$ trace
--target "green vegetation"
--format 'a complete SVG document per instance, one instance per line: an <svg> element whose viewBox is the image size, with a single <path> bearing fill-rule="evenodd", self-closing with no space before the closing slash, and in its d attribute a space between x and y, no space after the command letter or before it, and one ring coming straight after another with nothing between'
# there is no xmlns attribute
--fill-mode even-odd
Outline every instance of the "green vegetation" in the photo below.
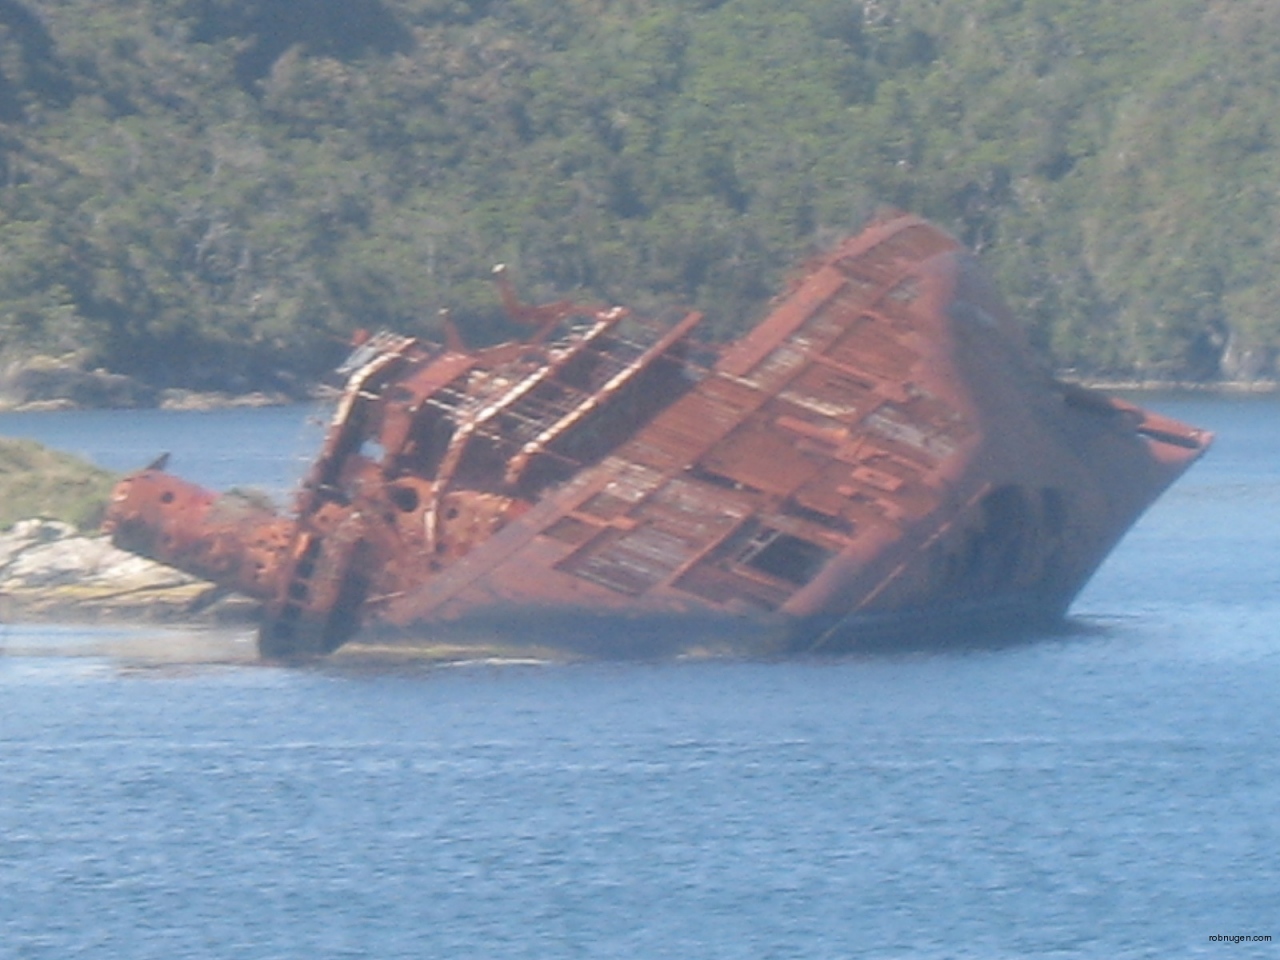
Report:
<svg viewBox="0 0 1280 960"><path fill-rule="evenodd" d="M6 530L19 520L36 517L65 521L83 530L95 529L101 521L111 490L119 477L67 454L50 450L31 440L0 438L0 530Z"/></svg>
<svg viewBox="0 0 1280 960"><path fill-rule="evenodd" d="M428 333L446 305L476 341L500 329L487 268L504 260L529 297L581 296L654 309L673 304L703 308L720 336L754 319L796 258L852 229L880 204L901 206L938 220L979 251L1053 362L1084 375L1197 379L1274 377L1280 346L1278 239L1280 160L1273 106L1280 98L1280 5L1254 0L466 0L0 0L0 361L42 353L137 377L156 387L293 390L323 373L358 326Z"/></svg>

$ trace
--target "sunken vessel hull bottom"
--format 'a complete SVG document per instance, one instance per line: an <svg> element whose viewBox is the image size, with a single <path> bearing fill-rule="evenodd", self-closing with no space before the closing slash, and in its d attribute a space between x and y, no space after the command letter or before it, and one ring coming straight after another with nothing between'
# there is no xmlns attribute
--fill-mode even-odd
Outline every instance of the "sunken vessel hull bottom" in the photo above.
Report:
<svg viewBox="0 0 1280 960"><path fill-rule="evenodd" d="M951 236L917 217L888 215L799 269L764 317L737 340L715 348L697 341L698 312L643 319L620 307L521 304L500 270L498 287L511 317L529 329L524 339L472 350L446 316L443 343L385 332L363 340L340 370L346 379L321 448L289 512L189 484L155 464L122 480L105 522L117 544L263 601L262 655L285 660L327 654L353 638L433 638L498 632L510 644L559 646L593 656L642 657L716 650L766 656L934 646L1051 628L1130 525L1210 446L1211 434L1101 393L1060 381L1046 371L976 261Z"/></svg>
<svg viewBox="0 0 1280 960"><path fill-rule="evenodd" d="M593 611L515 608L491 608L460 619L397 626L375 623L366 626L351 644L353 654L372 649L393 653L446 649L450 658L484 657L495 654L563 660L772 659L812 656L831 657L861 654L904 653L998 647L1065 632L1070 627L1065 604L1034 596L1011 596L971 602L957 602L889 614L860 614L840 619L820 616L801 621L775 617L745 618L721 614L602 613Z"/></svg>

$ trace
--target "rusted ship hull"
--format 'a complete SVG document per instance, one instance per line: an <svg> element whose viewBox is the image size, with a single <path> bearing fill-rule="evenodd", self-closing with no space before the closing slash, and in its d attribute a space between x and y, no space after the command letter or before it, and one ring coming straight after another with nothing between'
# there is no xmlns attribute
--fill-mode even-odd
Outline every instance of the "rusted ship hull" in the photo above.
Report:
<svg viewBox="0 0 1280 960"><path fill-rule="evenodd" d="M661 324L644 324L617 308L523 307L504 285L510 312L533 326L528 340L476 351L385 334L366 343L347 364L348 381L325 442L291 516L283 517L202 491L156 469L123 480L107 517L116 543L263 599L262 653L285 658L330 652L364 624L422 634L465 623L501 623L514 633L590 622L597 652L627 652L623 639L598 626L640 619L760 636L757 650L830 650L909 643L975 630L1001 630L1056 620L1138 515L1208 447L1210 435L1109 397L1056 381L1043 371L974 260L949 235L912 216L882 219L807 267L754 330L706 361L691 338L699 315Z"/></svg>

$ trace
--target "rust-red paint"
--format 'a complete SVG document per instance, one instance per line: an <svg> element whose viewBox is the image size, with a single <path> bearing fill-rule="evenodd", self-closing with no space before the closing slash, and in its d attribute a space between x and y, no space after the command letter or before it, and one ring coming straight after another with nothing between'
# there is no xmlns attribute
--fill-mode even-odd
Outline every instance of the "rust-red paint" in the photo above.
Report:
<svg viewBox="0 0 1280 960"><path fill-rule="evenodd" d="M366 623L404 629L490 615L518 631L534 617L711 617L743 630L766 624L775 649L832 649L1058 618L1119 537L1158 494L1208 448L1210 434L1053 378L1042 369L976 263L946 233L912 216L881 219L807 267L761 323L710 361L692 341L698 313L667 324L640 321L621 308L520 305L501 270L498 279L510 313L532 329L526 340L468 352L453 335L443 345L387 333L366 339L342 369L347 379L322 448L288 518L230 496L218 496L151 468L122 481L107 517L117 543L265 601L260 649L269 657L296 657L332 651Z"/></svg>

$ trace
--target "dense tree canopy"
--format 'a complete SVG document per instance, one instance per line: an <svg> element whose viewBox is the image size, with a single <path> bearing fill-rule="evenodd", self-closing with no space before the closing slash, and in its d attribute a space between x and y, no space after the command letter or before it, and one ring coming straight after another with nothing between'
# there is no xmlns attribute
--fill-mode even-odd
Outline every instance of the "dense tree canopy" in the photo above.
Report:
<svg viewBox="0 0 1280 960"><path fill-rule="evenodd" d="M671 303L701 307L722 336L752 320L796 258L852 229L880 204L901 206L938 220L979 251L1053 363L1086 376L1270 378L1276 376L1280 157L1272 107L1280 98L1280 5L1260 0L489 0L0 0L0 358L53 353L164 385L237 389L299 385L318 375L356 326L427 332L446 305L476 339L491 336L498 311L487 268L504 260L530 296L599 298L652 310Z"/></svg>

